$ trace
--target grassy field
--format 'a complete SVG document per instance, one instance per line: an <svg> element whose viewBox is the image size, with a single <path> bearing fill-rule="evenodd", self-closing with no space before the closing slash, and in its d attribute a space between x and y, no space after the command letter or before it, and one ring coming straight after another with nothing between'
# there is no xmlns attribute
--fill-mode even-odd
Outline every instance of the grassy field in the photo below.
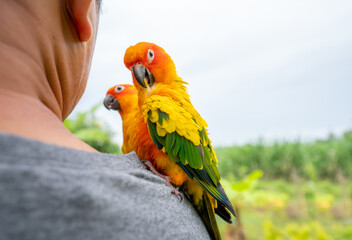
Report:
<svg viewBox="0 0 352 240"><path fill-rule="evenodd" d="M268 144L261 140L256 143L239 146L216 148L221 173L226 191L231 198L234 205L238 208L239 216L236 223L232 225L226 225L219 221L224 239L232 239L299 240L352 239L352 131L347 131L341 137L330 136L325 139L307 143L297 142L277 142Z"/></svg>
<svg viewBox="0 0 352 240"><path fill-rule="evenodd" d="M284 180L257 180L252 183L250 187L240 192L231 188L231 186L226 186L226 191L230 192L234 205L238 208L239 216L236 223L232 225L226 225L221 219L219 222L224 239L257 239L273 240L290 239L294 240L298 239L307 240L320 239L318 240L338 239L345 240L352 239L352 217L351 204L352 182L344 178L339 182L334 183L330 181L318 181L316 182L296 179L295 183Z"/></svg>

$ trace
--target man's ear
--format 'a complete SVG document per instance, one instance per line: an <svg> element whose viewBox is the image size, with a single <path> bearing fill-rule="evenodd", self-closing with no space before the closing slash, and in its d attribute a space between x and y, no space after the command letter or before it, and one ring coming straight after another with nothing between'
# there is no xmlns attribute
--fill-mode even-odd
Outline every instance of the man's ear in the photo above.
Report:
<svg viewBox="0 0 352 240"><path fill-rule="evenodd" d="M91 6L95 0L67 0L67 6L75 25L76 30L79 37L80 41L85 42L89 40L92 36L93 32L93 26L91 21L89 17L89 13Z"/></svg>

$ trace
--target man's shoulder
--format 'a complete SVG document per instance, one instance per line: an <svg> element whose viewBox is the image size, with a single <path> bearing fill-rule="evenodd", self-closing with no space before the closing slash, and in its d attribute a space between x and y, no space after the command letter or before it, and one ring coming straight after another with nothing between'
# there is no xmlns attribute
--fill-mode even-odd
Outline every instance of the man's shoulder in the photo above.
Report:
<svg viewBox="0 0 352 240"><path fill-rule="evenodd" d="M123 155L118 155L99 153L95 153L68 148L55 145L34 140L0 132L0 155L2 159L2 162L8 162L5 160L9 160L14 164L29 164L33 161L40 165L60 165L71 166L74 168L81 168L88 169L96 167L107 168L115 167L119 170L128 169L139 169L143 168L143 164L141 164L136 154L133 152Z"/></svg>
<svg viewBox="0 0 352 240"><path fill-rule="evenodd" d="M194 237L200 239L208 237L207 233L193 206L185 199L181 204L178 198L171 193L171 189L166 186L164 180L150 173L139 160L135 153L124 155L115 155L85 152L51 145L0 133L0 193L1 197L0 224L0 234L7 234L2 237L16 236L12 238L37 239L42 234L47 239L74 238L96 239L107 238L131 239L174 238L178 239Z"/></svg>

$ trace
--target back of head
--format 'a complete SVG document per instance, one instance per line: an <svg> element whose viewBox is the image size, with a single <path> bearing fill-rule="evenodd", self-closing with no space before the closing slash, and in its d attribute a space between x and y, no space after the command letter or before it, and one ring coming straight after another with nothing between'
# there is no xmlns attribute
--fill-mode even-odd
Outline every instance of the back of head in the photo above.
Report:
<svg viewBox="0 0 352 240"><path fill-rule="evenodd" d="M0 88L5 91L19 93L37 99L43 103L62 120L67 117L83 94L86 85L96 38L99 16L100 0L10 0L0 0Z"/></svg>

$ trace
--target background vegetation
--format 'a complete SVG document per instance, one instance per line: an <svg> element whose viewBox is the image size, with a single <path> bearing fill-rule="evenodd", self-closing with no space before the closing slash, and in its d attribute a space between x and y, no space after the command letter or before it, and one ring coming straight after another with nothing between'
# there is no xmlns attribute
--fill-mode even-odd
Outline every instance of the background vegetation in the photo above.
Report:
<svg viewBox="0 0 352 240"><path fill-rule="evenodd" d="M318 140L310 143L294 142L276 142L273 144L266 144L262 139L255 144L249 144L242 146L237 146L216 148L217 157L222 160L219 165L223 176L231 176L243 177L247 174L257 169L261 169L264 173L264 179L275 179L280 178L288 180L291 179L293 172L306 180L315 180L322 179L337 180L340 174L347 176L352 176L352 130L344 133L342 137L337 137L330 135L326 140Z"/></svg>
<svg viewBox="0 0 352 240"><path fill-rule="evenodd" d="M108 153L117 154L121 154L121 147L116 143L113 140L115 133L113 133L106 122L104 122L97 118L96 111L103 105L100 103L88 110L84 112L80 112L73 117L65 120L64 123L65 127L67 128L75 135L83 141L90 145L94 148L101 152Z"/></svg>
<svg viewBox="0 0 352 240"><path fill-rule="evenodd" d="M261 140L254 144L249 144L242 146L220 147L216 148L223 185L237 212L237 217L234 224L230 225L219 219L219 223L224 239L231 240L259 239L272 240L322 240L339 239L343 240L352 239L352 131L347 131L341 136L330 135L327 139L306 143L298 141L294 142L276 142L272 144L268 144ZM120 148L113 140L114 134L107 125L96 117L96 111L101 103L88 111L77 114L74 118L64 121L65 126L81 139L101 152L117 154L121 153Z"/></svg>

